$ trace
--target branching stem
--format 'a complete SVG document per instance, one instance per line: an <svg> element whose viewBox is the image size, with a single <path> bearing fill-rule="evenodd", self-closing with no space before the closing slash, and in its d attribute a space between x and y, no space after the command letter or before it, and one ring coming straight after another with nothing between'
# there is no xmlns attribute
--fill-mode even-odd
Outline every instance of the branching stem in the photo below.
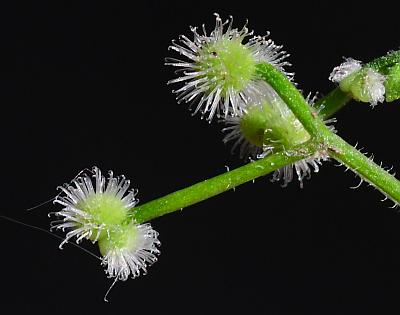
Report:
<svg viewBox="0 0 400 315"><path fill-rule="evenodd" d="M278 152L233 170L177 191L134 208L130 210L130 217L140 223L145 222L152 219L186 207L232 189L244 183L265 175L282 167L313 155L317 152L323 150L376 188L397 204L400 204L400 182L392 175L384 170L363 154L342 139L327 128L321 118L329 117L342 107L351 99L350 95L344 93L337 88L316 103L315 107L311 108L302 95L287 77L270 64L258 64L257 69L259 76L274 88L310 134L312 139L300 147L283 152ZM387 69L400 61L400 50L374 60L366 65L384 73Z"/></svg>
<svg viewBox="0 0 400 315"><path fill-rule="evenodd" d="M321 119L316 113L312 114L312 109L295 87L282 73L272 66L268 64L261 64L258 68L259 75L273 87L294 113L307 130L322 146L326 148L330 156L337 160L376 188L397 204L400 204L400 182L392 175L376 164L370 159L327 128Z"/></svg>

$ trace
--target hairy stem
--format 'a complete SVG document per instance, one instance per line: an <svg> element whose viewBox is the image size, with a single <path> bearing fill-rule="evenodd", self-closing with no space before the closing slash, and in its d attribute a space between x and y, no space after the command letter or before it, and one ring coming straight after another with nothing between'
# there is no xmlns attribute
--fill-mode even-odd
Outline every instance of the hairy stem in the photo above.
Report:
<svg viewBox="0 0 400 315"><path fill-rule="evenodd" d="M284 166L305 158L313 154L316 150L316 145L312 141L298 148L288 151L275 153L266 157L225 173L198 183L136 207L130 210L130 215L136 222L141 223L191 205L232 189L240 185L276 170Z"/></svg>
<svg viewBox="0 0 400 315"><path fill-rule="evenodd" d="M330 155L346 166L362 178L366 180L396 203L400 204L400 182L392 175L377 165L371 160L365 156L326 127L319 116L311 113L310 107L295 87L287 78L284 74L269 64L260 64L258 67L258 72L263 79L272 86L286 103L307 130L321 145L326 147Z"/></svg>
<svg viewBox="0 0 400 315"><path fill-rule="evenodd" d="M294 114L311 136L318 137L320 133L319 130L325 126L323 122L319 119L318 114L309 105L300 92L283 73L272 65L267 63L262 63L257 65L257 74L270 85L279 95L292 111Z"/></svg>
<svg viewBox="0 0 400 315"><path fill-rule="evenodd" d="M396 51L391 52L385 56L384 56L377 58L366 64L366 66L370 67L374 69L379 72L384 73L388 70L387 69L395 65L396 64L400 63L400 50Z"/></svg>
<svg viewBox="0 0 400 315"><path fill-rule="evenodd" d="M256 69L261 78L271 85L290 108L312 137L312 140L298 148L283 152L277 152L259 160L185 188L131 209L129 213L129 217L139 223L145 222L157 217L173 212L234 188L244 183L265 175L282 167L308 157L312 155L319 150L326 150L334 158L343 164L395 202L400 204L400 182L393 176L387 172L327 128L320 117L327 118L344 106L352 98L347 94L342 92L338 87L316 103L315 107L311 108L298 90L279 70L268 64L259 64ZM383 73L390 67L400 62L400 50L374 60L366 65L371 67Z"/></svg>
<svg viewBox="0 0 400 315"><path fill-rule="evenodd" d="M326 141L329 146L329 155L344 165L345 165L363 179L370 183L387 197L394 201L396 204L400 204L400 182L392 175L376 164L374 162L338 136L334 134L330 134Z"/></svg>

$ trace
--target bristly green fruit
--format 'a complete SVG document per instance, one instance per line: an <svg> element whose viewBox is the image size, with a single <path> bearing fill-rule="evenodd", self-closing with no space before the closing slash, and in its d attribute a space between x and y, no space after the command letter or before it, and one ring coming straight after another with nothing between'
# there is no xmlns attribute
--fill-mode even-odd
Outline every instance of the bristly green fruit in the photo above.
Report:
<svg viewBox="0 0 400 315"><path fill-rule="evenodd" d="M60 248L72 238L76 238L77 244L84 239L90 239L93 243L98 242L102 258L102 265L106 267L105 271L108 277L115 278L114 283L119 280L125 281L130 277L134 278L146 271L146 267L155 262L159 253L158 247L160 243L158 239L158 233L148 224L138 224L128 218L127 212L133 208L138 201L135 197L138 191L134 189L128 190L131 182L122 175L115 177L110 170L106 179L99 168L94 167L90 170L86 169L69 183L59 187L63 191L56 198L55 202L62 205L63 209L54 213L59 219L51 223L53 229L69 230L61 244Z"/></svg>
<svg viewBox="0 0 400 315"><path fill-rule="evenodd" d="M400 62L389 69L385 83L386 95L386 101L391 102L395 100L400 99Z"/></svg>
<svg viewBox="0 0 400 315"><path fill-rule="evenodd" d="M285 149L289 149L310 139L310 136L295 116L287 107L285 103L279 99L275 99L270 101L265 100L259 105L249 107L248 111L240 118L240 128L243 135L248 142L259 147L265 146L279 150Z"/></svg>
<svg viewBox="0 0 400 315"><path fill-rule="evenodd" d="M331 81L339 83L340 89L344 92L348 93L356 100L363 102L369 103L373 106L385 100L385 85L384 85L386 78L381 72L386 72L367 65L363 68L361 62L352 58L346 58L342 64L334 68L329 77Z"/></svg>
<svg viewBox="0 0 400 315"><path fill-rule="evenodd" d="M100 238L98 242L100 253L104 256L113 249L118 248L131 248L135 247L137 241L137 237L138 231L135 225L131 224L127 224L123 225L122 224L117 226L113 229L109 230L107 237Z"/></svg>
<svg viewBox="0 0 400 315"><path fill-rule="evenodd" d="M285 60L289 55L270 39L265 39L269 36L253 36L253 32L249 32L246 25L239 29L233 27L233 21L232 16L224 22L216 13L216 24L212 32L208 36L204 24L199 34L196 27L190 27L194 36L192 40L182 34L178 41L173 41L169 49L173 50L184 56L184 60L173 58L166 58L166 64L180 68L180 77L168 81L168 84L176 83L183 84L179 89L173 90L179 103L184 102L190 104L194 114L199 112L211 122L214 116L221 117L236 116L241 114L245 109L247 100L251 99L255 92L254 85L257 80L256 65L260 63L267 63L291 77L292 73L287 73L283 67L290 64Z"/></svg>
<svg viewBox="0 0 400 315"><path fill-rule="evenodd" d="M119 225L108 231L107 237L100 239L98 243L100 251L103 256L102 264L106 267L106 272L109 277L116 277L115 281L119 280L126 281L129 277L134 278L138 276L142 273L147 273L147 267L157 261L157 257L160 253L158 248L161 244L158 239L158 234L148 223L144 224L136 224L134 222Z"/></svg>
<svg viewBox="0 0 400 315"><path fill-rule="evenodd" d="M386 77L378 72L371 68L367 67L350 74L338 83L342 91L346 92L350 92L354 99L362 102L371 103L372 106L377 105L378 102L384 102L385 88L384 84Z"/></svg>
<svg viewBox="0 0 400 315"><path fill-rule="evenodd" d="M99 225L102 225L110 227L120 224L126 220L127 210L121 199L111 194L104 192L105 193L93 194L89 196L85 199L78 202L77 207L82 210L91 215L91 219ZM99 237L101 239L106 235L106 231L102 231ZM96 234L94 233L90 239L94 239Z"/></svg>
<svg viewBox="0 0 400 315"><path fill-rule="evenodd" d="M208 78L212 84L209 85L209 93L218 85L222 86L222 94L225 94L228 90L228 88L232 88L237 91L241 91L250 81L254 77L256 61L251 51L246 46L241 43L241 38L233 39L225 38L223 37L218 41L205 45L199 52L199 59L196 64L200 70L207 72L204 76Z"/></svg>
<svg viewBox="0 0 400 315"><path fill-rule="evenodd" d="M106 235L108 231L116 226L125 222L127 218L127 212L136 205L137 201L135 197L138 192L135 190L128 190L131 182L122 175L115 177L110 170L106 179L99 168L93 166L92 170L86 169L77 177L73 179L71 183L60 186L62 193L57 196L55 202L63 206L61 210L53 214L59 218L51 223L53 229L68 230L65 238L60 245L60 248L72 238L76 237L78 243L84 239L89 239L95 242Z"/></svg>

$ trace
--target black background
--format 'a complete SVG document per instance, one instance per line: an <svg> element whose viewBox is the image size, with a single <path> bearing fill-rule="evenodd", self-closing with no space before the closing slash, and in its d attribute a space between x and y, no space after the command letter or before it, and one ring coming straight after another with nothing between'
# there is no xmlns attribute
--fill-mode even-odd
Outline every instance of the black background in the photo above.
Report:
<svg viewBox="0 0 400 315"><path fill-rule="evenodd" d="M348 56L367 61L399 46L398 5L389 5L379 1L370 6L365 3L305 1L293 3L282 1L233 1L225 2L187 1L179 3L149 1L145 2L49 1L1 4L1 86L1 214L47 229L49 221L46 214L56 208L52 203L27 213L26 209L54 196L56 186L68 181L84 168L96 165L103 169L125 174L139 190L142 203L226 171L225 164L232 168L242 164L222 142L221 126L192 117L183 104L178 106L165 81L173 77L173 69L163 66L169 42L180 34L190 34L189 25L214 24L213 12L218 12L224 17L233 14L239 28L248 17L250 26L259 34L271 31L273 39L290 51L296 81L305 92L316 91L327 93L334 85L327 80L330 70ZM400 307L397 302L400 291L400 217L397 210L389 209L391 202L380 202L381 195L365 184L355 191L348 188L358 184L358 178L328 162L302 189L295 183L284 189L264 178L188 208L155 220L151 223L160 234L162 254L147 276L117 284L109 296L110 304L102 301L104 294L111 282L95 259L70 245L60 252L58 240L44 233L3 220L0 224L1 251L0 258L1 282L0 313L148 314L398 314ZM352 102L337 115L339 134L353 144L357 142L375 155L377 161L399 169L398 128L400 109L399 101L380 105L373 110L365 104Z"/></svg>

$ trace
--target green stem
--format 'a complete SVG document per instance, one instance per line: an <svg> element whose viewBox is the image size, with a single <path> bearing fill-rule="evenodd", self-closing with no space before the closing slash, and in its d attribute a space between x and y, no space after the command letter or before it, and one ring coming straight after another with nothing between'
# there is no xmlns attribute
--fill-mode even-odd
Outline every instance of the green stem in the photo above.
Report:
<svg viewBox="0 0 400 315"><path fill-rule="evenodd" d="M342 91L337 87L325 96L320 99L314 104L314 108L318 111L320 116L324 119L328 118L339 110L349 102L352 98L350 94ZM395 51L387 55L377 58L370 62L364 65L367 67L371 67L377 71L381 73L386 74L389 68L390 68L396 64L400 63L400 51Z"/></svg>
<svg viewBox="0 0 400 315"><path fill-rule="evenodd" d="M392 175L380 167L327 128L319 116L310 114L310 107L299 92L294 92L297 90L284 74L269 64L260 64L258 67L258 73L265 81L271 85L297 117L306 129L314 136L315 140L320 142L323 147L325 145L330 155L346 166L359 176L366 180L395 202L400 204L400 182Z"/></svg>
<svg viewBox="0 0 400 315"><path fill-rule="evenodd" d="M198 183L136 207L130 210L130 215L136 222L141 223L191 205L209 198L216 195L232 189L242 184L267 174L284 166L305 158L313 154L316 151L314 142L310 142L301 146L301 149L297 148L290 151L280 152L272 154L266 157L225 173Z"/></svg>
<svg viewBox="0 0 400 315"><path fill-rule="evenodd" d="M363 179L369 182L386 196L391 199L396 203L400 203L400 182L392 175L373 162L372 160L360 152L337 135L331 133L326 139L326 142L329 146L329 154L338 161L344 165L345 165Z"/></svg>
<svg viewBox="0 0 400 315"><path fill-rule="evenodd" d="M388 69L396 64L400 63L400 50L396 51L394 51L385 56L379 57L368 63L364 66L370 67L376 70L377 71L385 74Z"/></svg>
<svg viewBox="0 0 400 315"><path fill-rule="evenodd" d="M338 86L328 94L317 101L314 105L314 107L319 114L322 119L327 119L347 104L352 98L350 94L343 92Z"/></svg>
<svg viewBox="0 0 400 315"><path fill-rule="evenodd" d="M320 128L324 125L322 121L318 119L318 115L309 105L300 92L282 72L270 64L264 63L257 64L257 74L270 85L279 95L292 111L311 136L318 137Z"/></svg>
<svg viewBox="0 0 400 315"><path fill-rule="evenodd" d="M332 132L327 128L317 113L318 109L321 117L326 118L332 115L350 100L350 96L344 93L337 88L316 103L315 108L311 108L297 89L280 71L268 64L258 64L257 70L261 78L271 85L290 108L312 137L312 140L298 148L284 152L274 153L262 159L172 193L129 210L129 217L139 223L145 222L152 219L194 204L226 191L292 163L310 156L320 150L326 151L334 158L351 169L363 179L368 181L383 193L397 203L400 203L400 182L393 176L381 168L372 161ZM366 65L384 73L387 69L400 61L400 51L398 51L377 59Z"/></svg>

